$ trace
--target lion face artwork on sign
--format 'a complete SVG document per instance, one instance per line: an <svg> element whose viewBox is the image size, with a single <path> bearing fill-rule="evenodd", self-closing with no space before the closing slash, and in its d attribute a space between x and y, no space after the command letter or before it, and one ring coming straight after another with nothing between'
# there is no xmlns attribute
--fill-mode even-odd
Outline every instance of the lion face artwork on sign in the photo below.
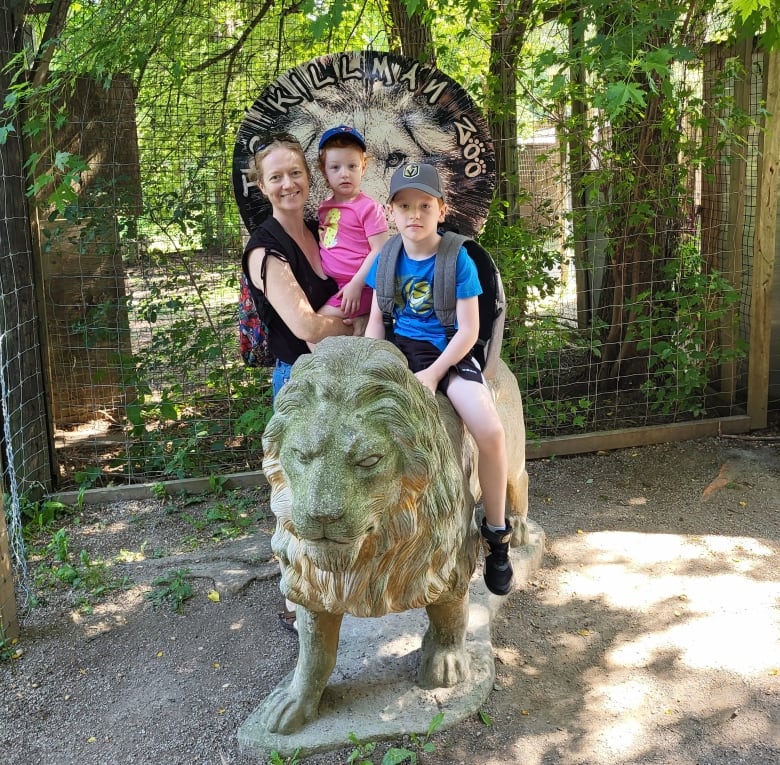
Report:
<svg viewBox="0 0 780 765"><path fill-rule="evenodd" d="M357 129L366 139L368 163L362 189L382 204L387 200L390 178L397 167L414 161L436 165L443 182L450 211L444 225L466 235L475 236L485 221L495 185L495 160L492 141L483 118L465 89L439 70L396 55L371 50L327 55L297 66L268 85L248 111L238 131L233 158L233 186L239 208L246 227L251 231L271 212L268 202L247 176L255 148L276 133L289 132L300 141L312 171L312 185L307 214L315 219L317 204L329 193L317 167L317 145L325 130L345 123Z"/></svg>
<svg viewBox="0 0 780 765"><path fill-rule="evenodd" d="M469 678L469 656L464 644L468 620L469 585L476 566L478 534L473 515L480 493L476 475L477 449L445 396L433 397L411 373L402 354L388 341L356 337L328 337L295 363L291 378L276 397L274 413L263 435L263 467L271 487L271 508L278 521L271 545L281 564L283 594L298 604L299 657L297 667L263 702L258 717L269 732L289 734L316 717L321 697L334 666L343 614L371 617L425 607L430 625L422 641L418 681L423 688L451 687ZM515 531L513 545L526 543L527 481L522 403L516 379L502 361L490 384L506 431L508 460L507 511Z"/></svg>

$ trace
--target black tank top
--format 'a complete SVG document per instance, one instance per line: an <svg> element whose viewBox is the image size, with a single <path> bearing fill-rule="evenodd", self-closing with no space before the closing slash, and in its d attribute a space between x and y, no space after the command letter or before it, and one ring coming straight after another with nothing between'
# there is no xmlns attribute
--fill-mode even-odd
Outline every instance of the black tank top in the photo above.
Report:
<svg viewBox="0 0 780 765"><path fill-rule="evenodd" d="M273 256L287 263L313 309L317 311L338 289L336 282L330 276L323 279L314 271L304 253L276 219L270 216L252 233L243 254L242 267L260 318L268 328L268 342L273 355L281 361L291 364L301 355L310 351L306 342L296 337L282 320L260 289L251 280L247 267L248 254L254 249L265 248L267 257ZM305 223L317 241L318 237L317 223L312 220ZM267 258L262 267L263 288L265 288Z"/></svg>

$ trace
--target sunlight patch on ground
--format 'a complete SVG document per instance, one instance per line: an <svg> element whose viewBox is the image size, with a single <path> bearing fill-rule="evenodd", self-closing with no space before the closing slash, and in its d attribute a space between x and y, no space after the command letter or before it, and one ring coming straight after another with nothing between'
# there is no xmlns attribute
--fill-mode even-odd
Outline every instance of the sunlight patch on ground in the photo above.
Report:
<svg viewBox="0 0 780 765"><path fill-rule="evenodd" d="M609 608L645 615L653 611L658 629L625 636L615 641L606 658L617 667L645 666L671 647L676 651L678 661L693 669L717 668L742 674L764 673L780 662L780 649L777 638L780 631L780 584L757 579L773 552L758 540L741 537L693 537L616 532L600 532L582 535L561 544L562 552L571 545L586 545L592 553L585 556L592 564L582 564L564 574L561 591L563 599L599 599ZM577 557L583 558L581 546Z"/></svg>
<svg viewBox="0 0 780 765"><path fill-rule="evenodd" d="M738 719L754 740L772 741L773 721L760 713L748 720L745 713L756 682L772 694L780 656L780 589L772 547L758 538L583 531L552 543L556 560L553 579L538 597L557 614L563 628L556 637L556 659L580 673L583 694L571 717L569 752L574 758L586 752L600 762L621 762L647 756L649 739L662 739L665 747L675 748L681 730L693 720L704 726ZM596 617L582 621L583 605L597 604Z"/></svg>

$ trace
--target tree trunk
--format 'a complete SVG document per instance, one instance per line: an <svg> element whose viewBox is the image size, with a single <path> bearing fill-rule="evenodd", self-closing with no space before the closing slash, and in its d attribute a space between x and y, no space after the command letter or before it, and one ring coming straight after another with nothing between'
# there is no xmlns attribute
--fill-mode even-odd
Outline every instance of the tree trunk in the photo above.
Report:
<svg viewBox="0 0 780 765"><path fill-rule="evenodd" d="M77 216L58 217L45 202L51 186L38 196L40 252L44 285L49 372L52 383L52 413L56 425L88 422L95 419L122 420L125 406L133 397L132 388L125 385L123 361L131 354L124 269L119 236L118 215L136 216L141 203L135 119L135 90L127 77L115 77L108 91L90 79L79 78L67 103L68 121L58 132L52 128L54 148L81 156L90 167L80 175Z"/></svg>
<svg viewBox="0 0 780 765"><path fill-rule="evenodd" d="M0 414L3 472L13 471L12 480L5 483L15 491L37 493L51 489L56 473L44 378L34 273L34 262L24 166L25 160L19 115L12 119L15 128L0 145L0 208L3 212L3 234L0 238L0 294L3 300L0 315L0 372L2 383L3 410L9 421L3 422ZM22 17L2 6L0 14L0 93L9 93L11 71L6 71L6 65L18 50L22 27Z"/></svg>
<svg viewBox="0 0 780 765"><path fill-rule="evenodd" d="M515 72L517 58L523 43L528 26L528 19L533 4L528 0L522 0L520 4L499 0L492 5L492 17L496 20L491 36L488 88L486 103L487 120L494 140L496 159L497 181L497 197L507 202L507 221L512 224L519 216L517 122L517 81Z"/></svg>
<svg viewBox="0 0 780 765"><path fill-rule="evenodd" d="M393 27L388 36L391 42L391 51L411 59L435 66L436 62L435 50L429 22L425 17L428 11L428 6L426 0L421 0L412 16L408 14L405 0L388 0L388 9Z"/></svg>
<svg viewBox="0 0 780 765"><path fill-rule="evenodd" d="M661 126L662 101L660 97L649 97L643 119L632 124L625 121L612 126L612 155L616 160L609 177L616 179L604 195L608 210L607 237L610 243L609 261L601 294L599 313L607 328L602 344L598 377L603 380L632 375L644 376L647 369L647 353L637 351L637 333L629 333L629 328L635 329L638 320L650 315L652 300L638 300L642 294L657 292L663 288L663 267L670 255L676 251L674 238L679 230L679 202L675 198L675 168L678 161L678 133L663 130Z"/></svg>

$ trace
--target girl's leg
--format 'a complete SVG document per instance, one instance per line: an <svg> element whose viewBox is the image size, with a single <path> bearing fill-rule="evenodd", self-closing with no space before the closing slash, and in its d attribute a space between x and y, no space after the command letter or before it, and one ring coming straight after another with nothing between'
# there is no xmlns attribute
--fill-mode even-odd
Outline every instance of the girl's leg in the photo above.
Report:
<svg viewBox="0 0 780 765"><path fill-rule="evenodd" d="M356 316L352 315L353 327L353 336L364 335L369 316L368 314L361 314ZM317 313L324 316L336 316L340 318L346 318L346 315L339 307L326 304L319 309ZM313 345L309 343L310 349L313 349Z"/></svg>

